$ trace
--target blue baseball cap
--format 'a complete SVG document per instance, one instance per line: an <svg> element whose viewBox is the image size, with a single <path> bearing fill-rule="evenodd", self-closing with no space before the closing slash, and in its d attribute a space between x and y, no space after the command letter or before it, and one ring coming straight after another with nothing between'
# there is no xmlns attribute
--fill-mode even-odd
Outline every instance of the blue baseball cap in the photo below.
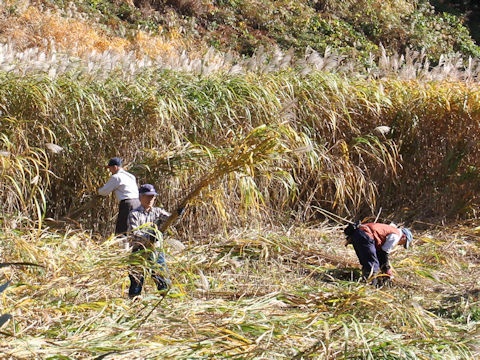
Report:
<svg viewBox="0 0 480 360"><path fill-rule="evenodd" d="M406 241L403 248L408 249L413 239L413 237L411 231L407 228L402 228L401 230L404 236L405 234L406 238Z"/></svg>
<svg viewBox="0 0 480 360"><path fill-rule="evenodd" d="M107 167L112 166L122 166L122 159L117 157L113 157L115 158L111 158L108 162Z"/></svg>
<svg viewBox="0 0 480 360"><path fill-rule="evenodd" d="M149 184L143 184L145 185L141 185L139 189L139 194L142 195L158 195L153 185Z"/></svg>

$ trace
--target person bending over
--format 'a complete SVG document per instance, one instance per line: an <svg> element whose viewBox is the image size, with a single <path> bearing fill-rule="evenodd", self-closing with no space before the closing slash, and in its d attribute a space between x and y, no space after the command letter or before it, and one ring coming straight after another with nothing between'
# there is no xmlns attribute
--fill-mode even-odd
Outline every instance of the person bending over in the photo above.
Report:
<svg viewBox="0 0 480 360"><path fill-rule="evenodd" d="M126 232L128 228L128 225L127 221L130 211L136 208L140 205L137 181L134 175L126 171L122 167L122 159L115 157L117 158L111 158L106 166L108 168L112 175L104 186L98 190L99 195L106 196L113 191L119 204L119 210L116 222L115 234L122 234Z"/></svg>
<svg viewBox="0 0 480 360"><path fill-rule="evenodd" d="M362 274L365 279L373 278L372 284L378 285L377 276L382 272L384 277L392 278L392 271L389 262L389 254L396 245L403 245L406 250L409 247L413 239L411 231L407 228L399 228L395 226L381 223L366 223L364 224L349 224L344 231L347 236L347 246L350 242L353 246L362 268Z"/></svg>

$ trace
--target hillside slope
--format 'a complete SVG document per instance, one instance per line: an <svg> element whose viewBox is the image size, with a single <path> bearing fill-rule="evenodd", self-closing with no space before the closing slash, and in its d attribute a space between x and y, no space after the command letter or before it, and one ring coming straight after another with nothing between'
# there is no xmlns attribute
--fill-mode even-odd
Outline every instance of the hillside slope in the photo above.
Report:
<svg viewBox="0 0 480 360"><path fill-rule="evenodd" d="M343 56L356 59L361 62L367 62L371 53L379 56L381 43L389 53L404 53L407 48L416 51L424 50L430 60L436 63L442 54L449 55L459 52L463 57L480 56L480 49L471 38L467 29L457 17L445 13L437 14L429 2L415 0L375 1L285 0L278 1L268 0L135 0L91 0L87 1L69 0L7 0L0 7L0 42L13 44L20 49L32 47L49 48L53 46L79 54L93 50L100 52L107 50L128 51L155 56L162 52L184 50L204 50L211 46L222 52L232 52L242 55L251 55L260 47L278 47L284 51L293 48L299 54L303 54L308 47L323 54L327 48Z"/></svg>

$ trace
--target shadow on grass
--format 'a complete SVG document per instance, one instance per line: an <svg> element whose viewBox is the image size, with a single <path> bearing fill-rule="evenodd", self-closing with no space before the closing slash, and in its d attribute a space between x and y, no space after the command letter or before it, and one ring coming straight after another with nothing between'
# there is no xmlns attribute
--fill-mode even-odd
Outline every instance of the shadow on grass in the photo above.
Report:
<svg viewBox="0 0 480 360"><path fill-rule="evenodd" d="M468 301L480 301L480 288L473 288L475 289L470 289L462 293L456 294L452 294L446 297L445 301L449 303L457 303L463 300Z"/></svg>
<svg viewBox="0 0 480 360"><path fill-rule="evenodd" d="M475 289L471 289L459 294L451 294L443 298L440 306L427 309L429 311L443 318L449 318L462 323L473 321L480 321L480 307L477 302L480 300L480 289L476 288Z"/></svg>
<svg viewBox="0 0 480 360"><path fill-rule="evenodd" d="M361 273L360 269L356 268L337 268L333 269L328 269L321 273L317 273L316 278L322 281L326 282L349 281L354 282L358 282L361 278Z"/></svg>
<svg viewBox="0 0 480 360"><path fill-rule="evenodd" d="M328 283L339 282L361 282L366 283L362 278L362 274L361 269L357 268L352 268L344 268L328 269L323 272L319 273L314 277L317 279ZM377 279L377 285L371 285L380 288L389 288L398 286L402 287L402 283L398 284L397 282L388 280L386 277L380 276Z"/></svg>

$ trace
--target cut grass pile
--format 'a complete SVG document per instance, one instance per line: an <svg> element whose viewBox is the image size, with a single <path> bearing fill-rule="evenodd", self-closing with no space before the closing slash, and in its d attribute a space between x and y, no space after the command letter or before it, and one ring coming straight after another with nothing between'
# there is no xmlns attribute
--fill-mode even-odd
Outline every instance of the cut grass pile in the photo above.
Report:
<svg viewBox="0 0 480 360"><path fill-rule="evenodd" d="M181 253L167 247L169 265L173 280L173 288L163 300L148 277L143 295L133 302L126 295L128 284L127 269L129 258L115 238L100 238L85 232L72 230L65 233L56 233L49 230L3 230L0 236L1 262L25 261L41 264L46 268L22 267L4 267L0 276L2 285L9 279L12 283L2 294L1 313L10 313L14 318L1 328L0 343L4 356L14 359L48 358L53 359L153 359L225 359L472 359L480 356L480 252L478 236L471 227L415 233L416 243L409 251L400 250L392 256L396 279L392 286L376 289L358 282L359 271L353 248L344 246L340 228L320 224L309 228L233 230L226 234L196 238L182 239L187 247Z"/></svg>

